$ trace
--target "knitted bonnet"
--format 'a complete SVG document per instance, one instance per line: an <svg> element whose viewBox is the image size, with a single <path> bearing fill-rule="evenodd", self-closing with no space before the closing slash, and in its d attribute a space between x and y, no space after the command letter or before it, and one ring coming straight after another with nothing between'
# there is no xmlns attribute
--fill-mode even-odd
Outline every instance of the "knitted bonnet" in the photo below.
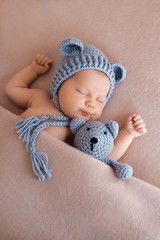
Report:
<svg viewBox="0 0 160 240"><path fill-rule="evenodd" d="M58 97L58 91L62 83L74 74L83 70L89 69L93 69L101 71L105 73L109 79L110 81L110 88L106 99L106 103L110 97L116 83L120 82L125 79L126 75L126 73L125 68L121 65L117 63L115 63L111 65L104 53L95 47L89 44L82 43L81 40L73 38L69 38L61 42L59 48L62 55L56 67L51 84L51 91L53 95L55 102L56 106L58 110L62 111L59 104Z"/></svg>

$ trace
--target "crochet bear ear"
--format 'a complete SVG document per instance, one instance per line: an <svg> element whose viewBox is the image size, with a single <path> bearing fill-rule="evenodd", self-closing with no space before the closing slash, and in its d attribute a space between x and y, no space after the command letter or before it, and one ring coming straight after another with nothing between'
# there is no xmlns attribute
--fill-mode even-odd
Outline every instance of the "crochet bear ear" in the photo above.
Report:
<svg viewBox="0 0 160 240"><path fill-rule="evenodd" d="M60 46L59 47L61 54L65 56L74 56L79 54L83 52L84 48L83 43L78 39L73 38L69 38L61 42Z"/></svg>
<svg viewBox="0 0 160 240"><path fill-rule="evenodd" d="M73 118L75 119L71 120L70 125L70 129L73 134L77 134L76 133L86 122L86 121L80 118Z"/></svg>
<svg viewBox="0 0 160 240"><path fill-rule="evenodd" d="M119 129L119 126L117 122L113 121L109 121L109 122L105 124L108 129L111 133L114 139L117 137Z"/></svg>
<svg viewBox="0 0 160 240"><path fill-rule="evenodd" d="M111 65L113 66L112 67L115 74L115 79L116 83L118 83L124 80L126 76L126 71L124 67L120 64L116 63L115 63Z"/></svg>

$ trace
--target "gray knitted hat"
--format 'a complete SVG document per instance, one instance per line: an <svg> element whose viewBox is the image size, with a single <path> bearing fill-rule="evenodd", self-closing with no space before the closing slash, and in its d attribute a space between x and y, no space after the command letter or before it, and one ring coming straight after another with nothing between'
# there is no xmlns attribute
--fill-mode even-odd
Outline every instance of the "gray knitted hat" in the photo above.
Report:
<svg viewBox="0 0 160 240"><path fill-rule="evenodd" d="M59 48L62 55L56 67L51 84L51 91L53 95L55 102L56 106L58 110L62 111L59 104L58 97L57 92L58 94L58 90L63 82L76 73L87 69L95 69L104 72L108 77L110 81L110 89L107 96L106 101L107 102L110 97L116 83L120 82L125 79L126 75L126 73L125 68L121 65L117 63L115 63L111 65L104 53L100 51L100 50L89 44L85 44L83 43L78 39L73 38L69 38L61 42L60 46Z"/></svg>

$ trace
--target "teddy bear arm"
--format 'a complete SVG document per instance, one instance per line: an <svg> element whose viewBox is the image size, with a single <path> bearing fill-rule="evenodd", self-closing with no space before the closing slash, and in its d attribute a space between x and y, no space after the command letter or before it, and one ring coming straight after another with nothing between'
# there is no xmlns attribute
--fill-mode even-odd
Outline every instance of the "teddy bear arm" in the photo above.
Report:
<svg viewBox="0 0 160 240"><path fill-rule="evenodd" d="M115 171L117 176L123 180L127 180L128 179L132 176L133 172L133 170L131 166L127 164L116 162L118 161L110 159L106 159L104 160L103 161L103 162L112 167Z"/></svg>

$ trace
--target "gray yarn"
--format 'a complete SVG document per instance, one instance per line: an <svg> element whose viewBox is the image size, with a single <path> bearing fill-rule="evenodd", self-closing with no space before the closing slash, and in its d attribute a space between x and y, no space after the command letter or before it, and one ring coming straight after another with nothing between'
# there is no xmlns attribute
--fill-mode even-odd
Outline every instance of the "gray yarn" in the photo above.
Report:
<svg viewBox="0 0 160 240"><path fill-rule="evenodd" d="M123 180L125 180L131 177L133 173L133 170L131 166L127 164L120 163L116 161L111 159L107 159L107 158L110 154L112 152L114 144L114 139L117 137L118 133L119 127L117 123L113 121L111 121L105 124L101 122L95 121L91 121L86 123L85 124L83 120L79 122L79 128L77 123L76 130L72 125L72 121L76 121L72 119L70 126L71 131L75 134L74 143L75 147L80 150L111 166L115 171L118 177L122 179Z"/></svg>
<svg viewBox="0 0 160 240"><path fill-rule="evenodd" d="M35 116L30 117L22 121L22 120L17 122L13 129L17 129L17 133L19 134L19 139L23 137L23 141L25 141L26 145L27 151L31 152L31 157L33 170L36 176L38 176L39 181L44 181L46 177L51 178L52 176L52 170L48 168L48 155L42 152L36 152L35 143L36 139L41 131L46 128L56 126L69 126L70 121L72 121L67 117L47 114L38 118ZM44 121L50 119L55 121L53 122L44 122Z"/></svg>
<svg viewBox="0 0 160 240"><path fill-rule="evenodd" d="M110 97L116 83L118 83L125 79L126 75L126 71L124 67L120 64L116 63L112 64L111 65L104 53L95 47L89 44L85 44L81 42L81 40L73 38L69 38L61 42L61 43L59 48L62 55L56 67L51 84L51 91L53 95L55 102L56 106L58 110L62 111L60 105L59 106L58 96L57 94L60 87L63 82L76 73L87 69L94 69L105 73L109 79L110 81L110 89L107 96L106 101L107 102Z"/></svg>
<svg viewBox="0 0 160 240"><path fill-rule="evenodd" d="M118 134L119 127L117 123L113 121L111 121L105 124L101 122L96 121L86 122L80 118L76 118L72 120L67 117L47 114L38 118L34 116L28 118L17 122L13 129L17 129L17 133L19 134L19 139L23 137L23 141L25 141L26 145L27 151L31 152L31 157L33 170L36 176L38 176L39 181L44 181L46 177L51 178L52 176L52 170L48 168L48 157L46 153L42 152L36 152L35 142L40 132L44 129L49 127L58 126L70 126L71 131L75 134L74 143L75 147L80 150L111 166L115 171L118 177L125 180L131 177L133 173L132 167L127 164L122 164L116 161L111 159L107 159L107 156L111 153L114 144L114 140ZM54 122L43 122L49 119L54 120Z"/></svg>
<svg viewBox="0 0 160 240"><path fill-rule="evenodd" d="M48 168L48 157L46 153L42 152L36 152L35 142L40 132L44 129L49 127L58 126L70 126L71 131L75 134L74 144L76 148L82 151L111 166L115 171L118 177L125 180L131 177L133 173L132 167L127 164L122 164L116 161L111 159L107 159L107 156L111 153L114 144L114 140L118 134L119 127L117 123L113 121L111 121L105 124L97 121L86 122L80 118L76 118L72 120L67 117L47 114L38 118L34 116L28 118L22 121L18 121L13 129L17 129L17 133L19 134L19 139L23 137L23 141L25 141L26 145L27 151L31 152L31 157L33 170L36 176L38 176L39 181L44 181L46 177L49 179L52 177L52 170ZM43 122L49 119L54 120L54 122Z"/></svg>
<svg viewBox="0 0 160 240"><path fill-rule="evenodd" d="M13 130L16 129L20 140L23 136L23 141L26 142L26 147L27 151L31 153L31 157L33 170L39 181L44 181L46 177L49 179L52 177L52 170L48 168L48 157L46 153L42 152L36 152L35 142L40 132L46 128L50 127L59 126L68 126L71 124L72 129L77 129L82 123L82 121L84 125L85 121L84 120L77 118L71 121L71 119L67 117L63 116L59 116L48 114L44 115L39 117L33 116L32 116L24 120L21 120L17 122L13 129ZM52 122L43 122L49 119L54 121Z"/></svg>

